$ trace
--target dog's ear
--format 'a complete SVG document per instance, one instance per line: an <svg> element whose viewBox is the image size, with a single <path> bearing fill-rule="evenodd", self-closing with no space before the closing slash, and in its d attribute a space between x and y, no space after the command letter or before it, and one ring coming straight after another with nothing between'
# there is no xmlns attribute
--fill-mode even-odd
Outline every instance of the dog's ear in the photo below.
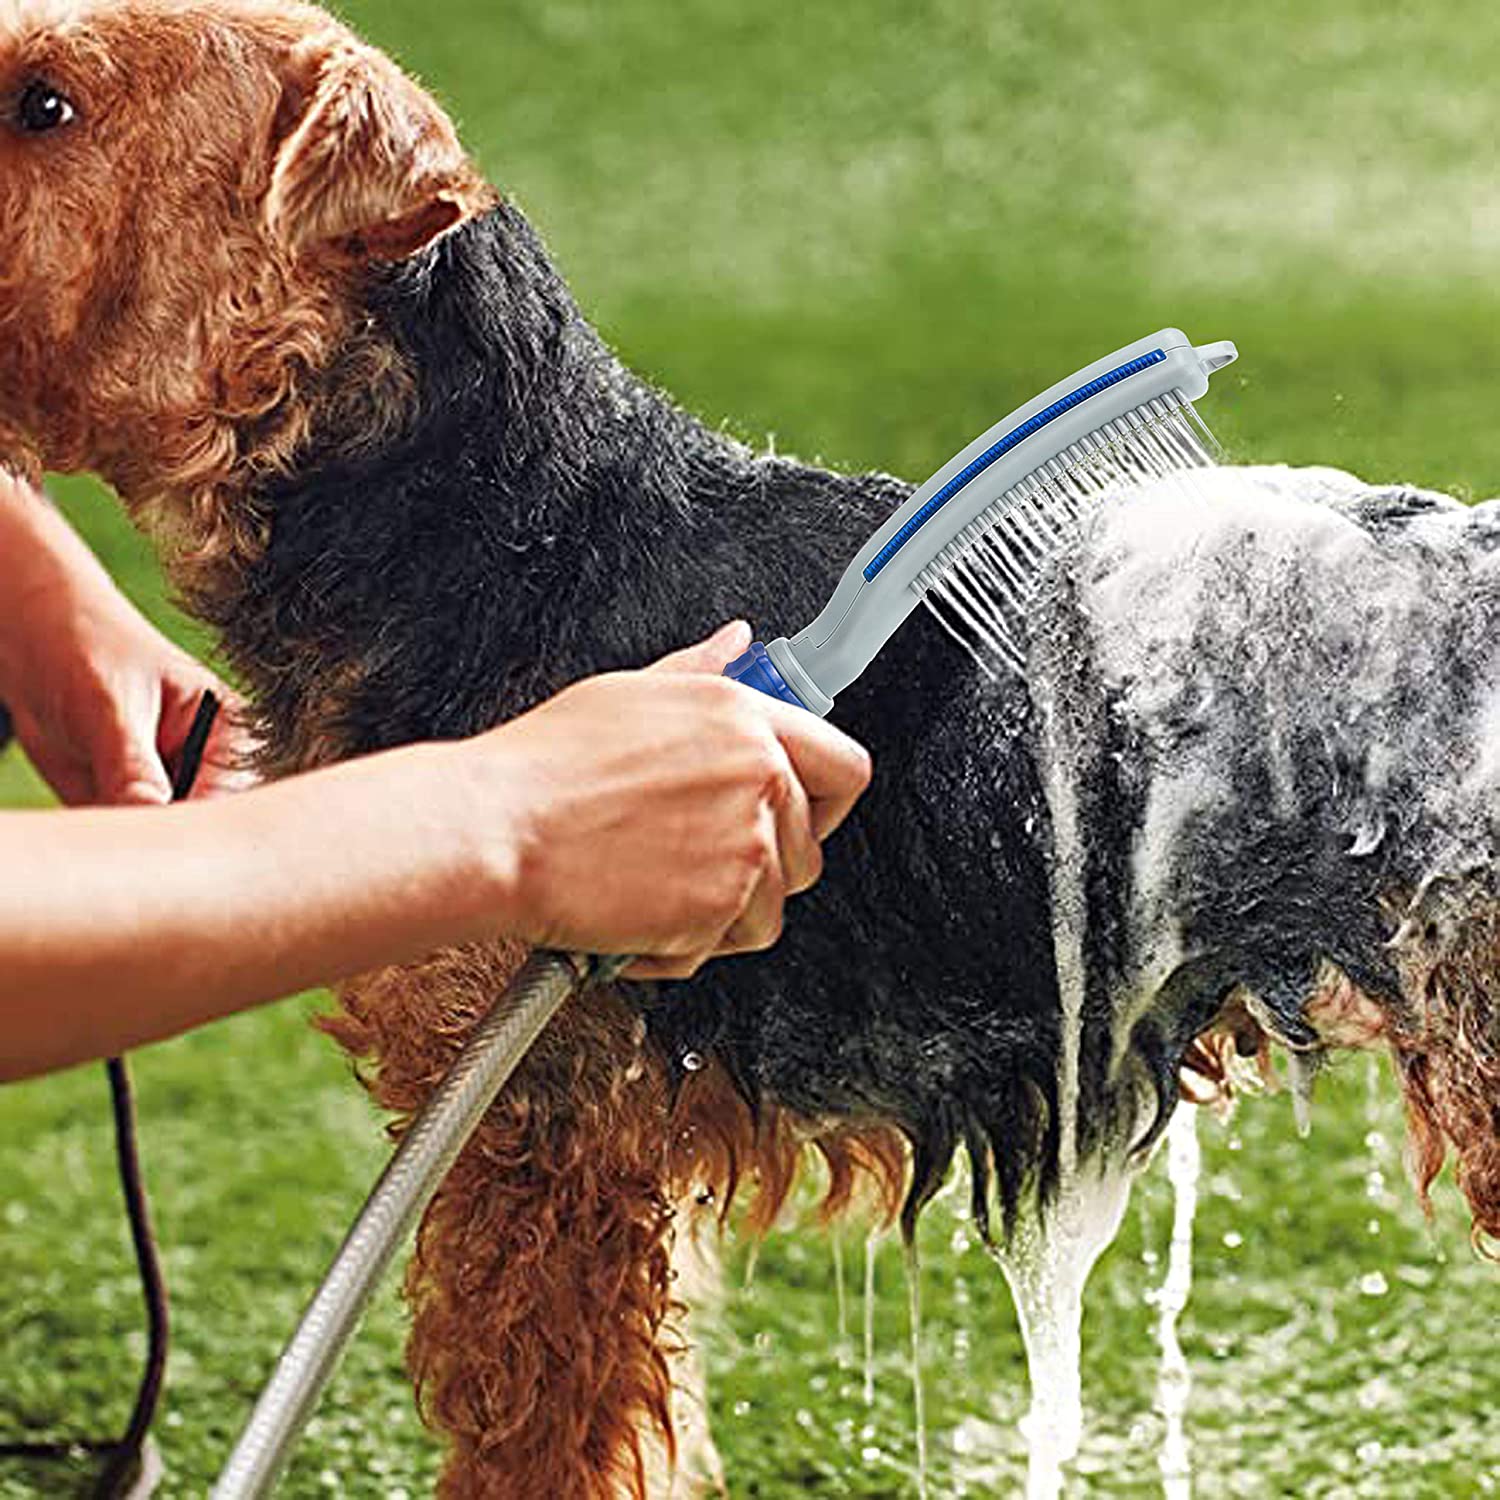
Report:
<svg viewBox="0 0 1500 1500"><path fill-rule="evenodd" d="M382 55L345 37L303 43L289 60L274 131L274 157L264 209L269 230L296 253L322 252L356 260L396 261L415 253L447 230L493 203L493 194L464 153L449 119L433 100Z"/></svg>

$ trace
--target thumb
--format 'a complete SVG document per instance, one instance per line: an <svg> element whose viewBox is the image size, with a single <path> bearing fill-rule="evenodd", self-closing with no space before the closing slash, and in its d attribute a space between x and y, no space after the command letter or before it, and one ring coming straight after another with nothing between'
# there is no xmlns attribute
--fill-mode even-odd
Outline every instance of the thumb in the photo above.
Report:
<svg viewBox="0 0 1500 1500"><path fill-rule="evenodd" d="M650 669L674 672L693 672L718 675L737 656L747 650L751 642L752 633L749 624L741 619L723 625L705 640L667 655L655 663Z"/></svg>
<svg viewBox="0 0 1500 1500"><path fill-rule="evenodd" d="M151 740L142 737L125 725L119 725L108 743L99 747L96 753L94 778L96 803L107 805L160 805L169 803L173 797L170 778Z"/></svg>
<svg viewBox="0 0 1500 1500"><path fill-rule="evenodd" d="M165 805L172 801L171 784L164 768L153 753L132 752L120 760L114 771L96 780L97 802L110 805Z"/></svg>

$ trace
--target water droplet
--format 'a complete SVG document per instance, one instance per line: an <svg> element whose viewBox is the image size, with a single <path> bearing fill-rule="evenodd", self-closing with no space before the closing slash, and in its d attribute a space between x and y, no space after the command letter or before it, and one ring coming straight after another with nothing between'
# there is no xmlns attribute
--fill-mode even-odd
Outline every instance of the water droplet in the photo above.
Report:
<svg viewBox="0 0 1500 1500"><path fill-rule="evenodd" d="M1227 1231L1222 1238L1222 1242L1226 1248L1235 1249L1240 1248L1243 1244L1243 1237L1238 1231Z"/></svg>
<svg viewBox="0 0 1500 1500"><path fill-rule="evenodd" d="M680 1057L680 1065L685 1072L692 1073L701 1070L704 1065L704 1058L698 1051L687 1051Z"/></svg>
<svg viewBox="0 0 1500 1500"><path fill-rule="evenodd" d="M1385 1296L1390 1288L1384 1274L1377 1270L1364 1274L1359 1281L1359 1289L1362 1295L1373 1297Z"/></svg>

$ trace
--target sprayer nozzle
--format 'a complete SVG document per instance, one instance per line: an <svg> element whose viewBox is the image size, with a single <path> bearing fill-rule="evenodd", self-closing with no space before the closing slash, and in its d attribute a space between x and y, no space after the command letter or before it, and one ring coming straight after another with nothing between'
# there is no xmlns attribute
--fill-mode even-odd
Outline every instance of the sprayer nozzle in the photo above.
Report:
<svg viewBox="0 0 1500 1500"><path fill-rule="evenodd" d="M1232 362L1237 358L1238 351L1234 343L1228 340L1223 340L1201 346L1195 346L1193 351L1198 357L1205 374L1210 374Z"/></svg>

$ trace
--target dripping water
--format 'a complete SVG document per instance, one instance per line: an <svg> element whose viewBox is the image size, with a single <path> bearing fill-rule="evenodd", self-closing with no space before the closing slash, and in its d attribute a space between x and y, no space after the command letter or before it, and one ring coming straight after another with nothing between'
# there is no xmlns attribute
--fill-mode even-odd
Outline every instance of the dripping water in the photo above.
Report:
<svg viewBox="0 0 1500 1500"><path fill-rule="evenodd" d="M1314 1084L1323 1065L1324 1055L1321 1050L1313 1051L1298 1050L1287 1053L1287 1073L1292 1102L1295 1127L1299 1138L1306 1139L1311 1133Z"/></svg>
<svg viewBox="0 0 1500 1500"><path fill-rule="evenodd" d="M1364 1110L1366 1127L1363 1143L1368 1153L1368 1163L1364 1178L1365 1195L1376 1212L1388 1207L1389 1197L1385 1171L1389 1141L1382 1128L1384 1104L1381 1086L1382 1081L1379 1056L1372 1052L1367 1058L1366 1069ZM1372 1216L1367 1222L1367 1232L1373 1235L1381 1231L1380 1219Z"/></svg>
<svg viewBox="0 0 1500 1500"><path fill-rule="evenodd" d="M844 1265L844 1245L842 1232L835 1230L832 1236L832 1248L837 1320L837 1361L840 1369L846 1368L848 1361L848 1309Z"/></svg>
<svg viewBox="0 0 1500 1500"><path fill-rule="evenodd" d="M909 1355L913 1400L919 1500L928 1500L928 1452L925 1404L921 1359L921 1321L920 1268L916 1243L913 1237L906 1241L904 1248L908 1301L910 1347Z"/></svg>
<svg viewBox="0 0 1500 1500"><path fill-rule="evenodd" d="M1031 1402L1021 1428L1028 1445L1027 1500L1058 1500L1065 1466L1077 1455L1083 1428L1080 1357L1083 1288L1094 1264L1118 1231L1133 1173L1121 1163L1079 1163L1077 1146L1086 918L1083 835L1076 795L1076 769L1082 756L1065 714L1053 706L1043 712L1041 759L1053 834L1049 875L1060 1019L1057 1091L1059 1186L1049 1207L1024 1214L1007 1244L996 1253L1017 1307L1030 1372ZM1170 397L1147 403L1073 445L1029 474L949 543L919 575L919 585L936 618L990 675L1021 668L1033 593L1049 560L1075 536L1086 513L1108 496L1148 483L1197 491L1197 477L1214 462L1215 443L1189 404ZM1176 1221L1163 1308L1191 1272L1177 1258L1191 1253L1191 1212L1183 1143L1177 1144L1177 1215L1188 1214L1184 1247L1179 1249ZM873 1399L871 1312L874 1263L866 1246L866 1400ZM914 1386L922 1438L917 1353L918 1306L912 1308ZM1170 1452L1173 1474L1187 1467L1180 1409L1176 1412L1182 1450ZM1186 1403L1186 1386L1174 1373L1171 1400ZM1175 1342L1177 1313L1161 1331ZM1168 1489L1168 1500L1184 1500L1187 1489ZM1171 1478L1163 1452L1163 1481Z"/></svg>
<svg viewBox="0 0 1500 1500"><path fill-rule="evenodd" d="M1192 1280L1193 1230L1201 1165L1201 1149L1197 1133L1197 1108L1179 1103L1167 1129L1167 1175L1173 1191L1173 1213L1165 1275L1153 1298L1157 1311L1157 1338L1160 1354L1155 1404L1165 1423L1159 1461L1165 1500L1192 1500L1192 1452L1186 1432L1186 1415L1191 1389L1191 1373L1180 1340L1178 1324L1190 1296Z"/></svg>
<svg viewBox="0 0 1500 1500"><path fill-rule="evenodd" d="M1077 1139L1085 985L1085 936L1087 928L1086 849L1077 796L1077 769L1084 759L1073 714L1049 699L1042 704L1038 757L1054 837L1048 875L1060 1026L1057 1064L1058 1184L1053 1199L1044 1209L1032 1204L997 1255L1017 1308L1030 1373L1031 1402L1021 1427L1028 1446L1027 1500L1056 1500L1062 1491L1063 1467L1076 1456L1082 1437L1081 1330L1083 1289L1095 1262L1117 1233L1128 1197L1134 1169L1109 1157L1081 1163Z"/></svg>
<svg viewBox="0 0 1500 1500"><path fill-rule="evenodd" d="M1129 1192L1131 1173L1118 1167L1100 1171L1092 1166L1065 1183L1044 1217L1031 1213L1017 1225L1009 1243L995 1253L1011 1289L1021 1327L1031 1381L1031 1402L1020 1428L1028 1446L1027 1500L1057 1500L1062 1491L1063 1466L1075 1457L1082 1438L1081 1359L1082 1291L1094 1264L1117 1233Z"/></svg>
<svg viewBox="0 0 1500 1500"><path fill-rule="evenodd" d="M875 1350L874 1326L875 1308L875 1267L878 1236L872 1231L865 1240L863 1307L863 1400L866 1408L874 1405L874 1372Z"/></svg>

